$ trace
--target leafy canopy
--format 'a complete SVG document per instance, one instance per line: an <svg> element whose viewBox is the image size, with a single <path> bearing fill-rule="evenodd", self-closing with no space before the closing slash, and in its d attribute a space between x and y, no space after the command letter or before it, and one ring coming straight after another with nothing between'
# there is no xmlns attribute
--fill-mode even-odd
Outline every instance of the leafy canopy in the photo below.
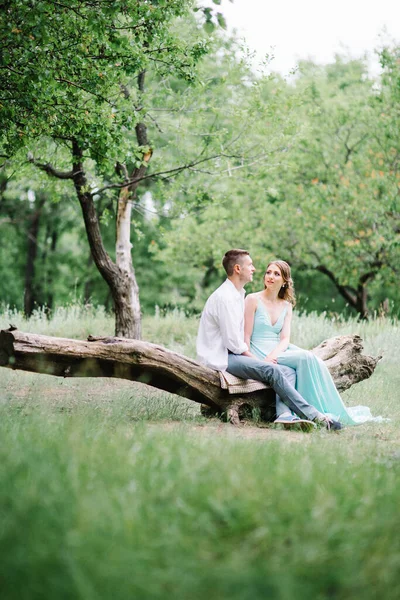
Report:
<svg viewBox="0 0 400 600"><path fill-rule="evenodd" d="M0 19L0 33L3 43L0 74L0 122L5 153L11 154L29 139L46 136L61 140L75 140L98 162L120 142L122 133L136 125L141 106L130 86L131 79L152 64L161 72L174 71L189 81L193 79L195 62L205 51L205 44L202 40L187 44L181 42L178 30L171 32L170 21L184 15L193 5L192 0L71 0L67 3L55 3L48 0L10 0L4 3Z"/></svg>

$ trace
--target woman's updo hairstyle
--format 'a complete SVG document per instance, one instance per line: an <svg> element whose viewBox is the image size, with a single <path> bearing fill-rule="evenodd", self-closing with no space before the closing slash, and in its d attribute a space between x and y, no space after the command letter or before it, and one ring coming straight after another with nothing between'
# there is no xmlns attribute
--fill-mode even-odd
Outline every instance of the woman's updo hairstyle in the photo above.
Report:
<svg viewBox="0 0 400 600"><path fill-rule="evenodd" d="M282 260L272 260L268 265L265 271L263 279L264 283L264 290L265 288L265 279L266 273L271 264L275 264L279 268L284 282L280 290L279 289L278 297L285 300L289 302L294 306L296 305L295 291L293 281L291 277L291 269L288 263Z"/></svg>

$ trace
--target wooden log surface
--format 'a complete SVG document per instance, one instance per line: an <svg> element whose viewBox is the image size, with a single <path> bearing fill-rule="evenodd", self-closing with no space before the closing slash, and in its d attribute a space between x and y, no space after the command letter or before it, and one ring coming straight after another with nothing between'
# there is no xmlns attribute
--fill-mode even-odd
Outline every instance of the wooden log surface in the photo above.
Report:
<svg viewBox="0 0 400 600"><path fill-rule="evenodd" d="M158 345L147 342L123 338L105 337L98 338L90 337L86 341L33 334L10 329L0 331L0 366L17 370L22 370L62 377L112 377L135 381L182 396L207 406L216 413L227 413L232 422L238 422L241 407L261 408L271 403L273 396L272 390L263 390L248 394L234 395L221 388L218 373L189 358ZM373 357L362 354L362 342L360 337L356 335L334 337L325 341L312 351L325 361L339 391L345 390L355 383L369 377L373 372L380 357Z"/></svg>

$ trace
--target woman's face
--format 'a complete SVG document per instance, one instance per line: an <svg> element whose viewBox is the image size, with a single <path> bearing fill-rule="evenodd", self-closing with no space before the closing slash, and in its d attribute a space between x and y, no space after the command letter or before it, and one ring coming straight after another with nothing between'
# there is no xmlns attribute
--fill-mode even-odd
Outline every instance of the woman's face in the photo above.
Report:
<svg viewBox="0 0 400 600"><path fill-rule="evenodd" d="M264 279L264 284L267 289L276 289L280 290L280 289L284 283L284 278L283 280L282 274L279 267L275 263L271 263L268 267Z"/></svg>

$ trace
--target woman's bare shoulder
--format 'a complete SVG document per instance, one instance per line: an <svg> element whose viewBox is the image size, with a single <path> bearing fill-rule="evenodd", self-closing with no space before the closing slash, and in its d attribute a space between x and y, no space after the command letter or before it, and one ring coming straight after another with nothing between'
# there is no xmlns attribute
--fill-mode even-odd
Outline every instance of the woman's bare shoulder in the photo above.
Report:
<svg viewBox="0 0 400 600"><path fill-rule="evenodd" d="M253 300L251 301L257 300L260 296L261 292L253 292L255 293L250 293L246 295L246 300L249 299Z"/></svg>
<svg viewBox="0 0 400 600"><path fill-rule="evenodd" d="M286 300L283 300L284 305L286 306L287 310L288 313L292 313L293 307L292 303Z"/></svg>
<svg viewBox="0 0 400 600"><path fill-rule="evenodd" d="M247 295L246 294L245 302L249 305L251 305L256 304L259 298L261 292L254 292L256 293L251 293Z"/></svg>

